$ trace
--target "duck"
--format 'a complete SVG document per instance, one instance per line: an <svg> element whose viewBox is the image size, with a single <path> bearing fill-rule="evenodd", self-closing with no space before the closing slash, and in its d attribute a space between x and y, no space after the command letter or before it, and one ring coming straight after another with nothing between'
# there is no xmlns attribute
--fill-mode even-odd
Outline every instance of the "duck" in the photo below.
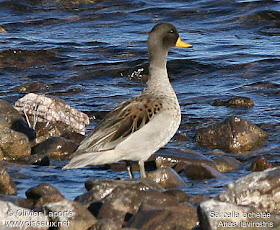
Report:
<svg viewBox="0 0 280 230"><path fill-rule="evenodd" d="M193 46L182 40L176 27L169 23L159 23L153 27L149 34L147 43L149 58L149 78L143 91L139 94L123 102L105 116L100 122L81 143L78 148L71 156L69 163L63 167L63 170L69 169L80 168L87 166L109 164L125 160L130 178L134 178L131 168L131 162L136 161L139 163L140 173L141 179L146 177L144 162L148 160L150 156L166 145L175 134L178 129L181 122L181 109L175 92L169 80L167 69L167 58L169 50L173 47L178 47L189 48Z"/></svg>

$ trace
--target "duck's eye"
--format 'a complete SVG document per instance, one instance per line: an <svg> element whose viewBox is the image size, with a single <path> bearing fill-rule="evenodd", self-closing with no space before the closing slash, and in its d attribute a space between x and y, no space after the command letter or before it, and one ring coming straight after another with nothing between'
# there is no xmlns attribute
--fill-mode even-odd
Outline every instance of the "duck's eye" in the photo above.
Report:
<svg viewBox="0 0 280 230"><path fill-rule="evenodd" d="M170 33L174 33L174 30L172 29L168 32Z"/></svg>

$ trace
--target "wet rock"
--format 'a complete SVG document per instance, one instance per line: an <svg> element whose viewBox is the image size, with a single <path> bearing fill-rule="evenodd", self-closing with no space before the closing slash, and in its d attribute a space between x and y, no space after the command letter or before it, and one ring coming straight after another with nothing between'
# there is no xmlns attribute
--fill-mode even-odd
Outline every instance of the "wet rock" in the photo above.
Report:
<svg viewBox="0 0 280 230"><path fill-rule="evenodd" d="M117 187L107 196L103 200L103 204L98 214L98 219L107 218L118 218L124 221L127 214L133 214L137 213L141 204L148 204L157 207L163 207L172 206L178 204L178 201L173 197L167 194L162 193L151 189L145 191L138 188L137 184L136 186L122 187Z"/></svg>
<svg viewBox="0 0 280 230"><path fill-rule="evenodd" d="M223 172L234 171L240 168L241 164L242 163L233 157L227 156L220 156L218 157L217 157L213 160L217 163L216 164L218 171Z"/></svg>
<svg viewBox="0 0 280 230"><path fill-rule="evenodd" d="M187 134L181 132L177 132L174 136L175 140L178 141L184 141L184 142L189 140L188 136L187 135Z"/></svg>
<svg viewBox="0 0 280 230"><path fill-rule="evenodd" d="M13 107L10 103L4 100L0 99L0 118L6 121L10 126L16 121L22 119L21 114L15 109Z"/></svg>
<svg viewBox="0 0 280 230"><path fill-rule="evenodd" d="M189 196L184 192L182 190L176 189L171 189L164 192L164 193L172 196L176 198L178 202L187 202L189 200Z"/></svg>
<svg viewBox="0 0 280 230"><path fill-rule="evenodd" d="M217 123L206 128L202 128L197 131L196 136L196 141L201 145L220 149L227 152L238 153L246 153L258 147L259 143L260 145L268 135L268 134L255 125L248 121L247 121L240 117L236 116L233 116L226 119L225 121Z"/></svg>
<svg viewBox="0 0 280 230"><path fill-rule="evenodd" d="M0 119L2 119L8 123L8 127L15 131L20 132L26 134L29 139L29 140L33 140L36 136L36 134L34 130L28 126L28 125L23 119L20 113L8 102L4 100L0 99Z"/></svg>
<svg viewBox="0 0 280 230"><path fill-rule="evenodd" d="M219 178L224 177L220 172L208 165L201 163L203 164L191 164L187 166L183 173L188 177L191 179L195 180L199 180L215 178Z"/></svg>
<svg viewBox="0 0 280 230"><path fill-rule="evenodd" d="M26 70L26 68L30 67L34 68L35 66L37 67L40 65L44 65L48 62L58 61L59 59L53 51L49 50L27 50L13 49L9 49L0 52L0 66L6 68L4 67L22 68Z"/></svg>
<svg viewBox="0 0 280 230"><path fill-rule="evenodd" d="M118 187L122 189L142 190L146 191L151 189L153 190L160 191L164 191L164 189L155 182L152 180L148 178L144 178L128 180L103 180L95 178L94 178L87 181L86 182L85 186L88 191L87 193L83 194L82 195L75 198L75 201L78 201L87 207L88 206L93 202L99 201L103 200L106 196L110 195L114 189Z"/></svg>
<svg viewBox="0 0 280 230"><path fill-rule="evenodd" d="M234 204L212 200L201 203L198 209L198 214L200 222L200 227L204 230L229 229L244 229L248 230L263 229L279 229L280 223L280 215L273 214L268 212L263 212L259 210L252 207L246 206L239 206Z"/></svg>
<svg viewBox="0 0 280 230"><path fill-rule="evenodd" d="M191 204L196 208L203 202L207 200L209 200L209 198L207 198L201 195L196 195L194 196L189 199L189 203Z"/></svg>
<svg viewBox="0 0 280 230"><path fill-rule="evenodd" d="M16 195L17 193L17 189L15 184L12 178L6 170L2 168L0 168L0 193L3 194Z"/></svg>
<svg viewBox="0 0 280 230"><path fill-rule="evenodd" d="M72 154L78 148L79 144L77 144L77 143L62 137L53 137L44 141L37 145L32 148L32 154L36 154L46 156L48 156L52 158L61 158L66 157Z"/></svg>
<svg viewBox="0 0 280 230"><path fill-rule="evenodd" d="M104 170L108 170L108 169L116 171L127 171L127 166L125 162L121 161L122 162L111 163L113 164L108 164L104 165ZM153 171L155 171L157 169L156 164L154 161L148 161L143 164L145 164L145 168L146 172ZM131 166L130 166L132 171L139 172L140 170L140 168L138 162L131 162Z"/></svg>
<svg viewBox="0 0 280 230"><path fill-rule="evenodd" d="M37 230L45 230L49 229L48 226L49 221L47 216L43 214L45 213L40 212L36 212L32 210L24 208L17 206L10 202L0 200L0 221L1 225L0 228L3 229L9 229L13 230L16 229ZM26 223L26 224L25 228L18 228L20 227L12 228L7 226L6 227L4 222L2 225L2 221L6 221L6 223L14 221L22 221L22 223ZM40 226L32 224L29 223L40 223Z"/></svg>
<svg viewBox="0 0 280 230"><path fill-rule="evenodd" d="M60 0L57 2L63 6L72 6L84 4L89 4L96 3L96 0Z"/></svg>
<svg viewBox="0 0 280 230"><path fill-rule="evenodd" d="M158 230L171 229L180 229L184 230L193 229L197 224L198 218L196 213L196 209L190 205L186 203L181 203L181 204L165 207L158 207L150 205L142 205L138 213L131 218L126 227L130 227L138 229L154 229Z"/></svg>
<svg viewBox="0 0 280 230"><path fill-rule="evenodd" d="M52 221L54 221L58 223L65 223L65 226L61 226L57 229L64 230L86 230L93 226L93 225L97 223L96 219L87 209L77 202L65 199L63 200L58 202L50 203L44 205L43 208L48 214Z"/></svg>
<svg viewBox="0 0 280 230"><path fill-rule="evenodd" d="M48 156L41 155L35 154L36 155L32 155L24 157L19 159L19 163L28 164L43 166L49 166L50 164L50 160Z"/></svg>
<svg viewBox="0 0 280 230"><path fill-rule="evenodd" d="M228 189L217 197L217 200L224 202L227 202L238 205L248 205L263 211L279 213L280 209L280 167L276 167L260 172L255 172L248 175L239 179L230 185Z"/></svg>
<svg viewBox="0 0 280 230"><path fill-rule="evenodd" d="M147 173L147 177L151 178L153 180L157 183L161 185L163 188L167 189L179 187L186 186L186 184L183 180L177 173L175 170L169 167L164 167L160 168L155 171Z"/></svg>
<svg viewBox="0 0 280 230"><path fill-rule="evenodd" d="M29 156L31 153L31 149L30 144L28 138L25 134L17 132L9 128L9 126L7 122L1 119L0 120L0 151L3 158L10 160L14 160L22 157Z"/></svg>
<svg viewBox="0 0 280 230"><path fill-rule="evenodd" d="M50 88L50 86L43 82L34 81L34 82L25 83L21 85L17 86L13 88L12 89L16 91L25 92L33 92L45 90Z"/></svg>
<svg viewBox="0 0 280 230"><path fill-rule="evenodd" d="M87 115L83 113L78 111L74 108L69 106L62 100L58 98L31 93L30 93L19 99L15 104L15 108L23 114L26 114L31 117L36 117L37 121L42 122L40 121L51 122L61 122L70 127L78 133L85 134L86 127L89 123L89 119Z"/></svg>
<svg viewBox="0 0 280 230"><path fill-rule="evenodd" d="M84 135L77 133L74 131L68 128L63 124L62 123L42 122L37 122L36 125L35 129L36 129L37 136L34 142L33 141L34 145L38 144L52 137L56 137L60 136L78 143L80 143L85 137Z"/></svg>
<svg viewBox="0 0 280 230"><path fill-rule="evenodd" d="M54 193L56 194L51 194L45 195L39 198L35 204L33 206L35 210L43 210L43 206L46 204L50 203L59 202L65 199L63 195L59 193Z"/></svg>
<svg viewBox="0 0 280 230"><path fill-rule="evenodd" d="M253 162L252 163L252 171L262 171L269 168L273 168L275 166L269 162L268 161L265 157L261 156L259 157Z"/></svg>
<svg viewBox="0 0 280 230"><path fill-rule="evenodd" d="M52 195L57 194L59 197L62 196L58 189L57 189L51 185L46 183L42 183L34 187L29 188L25 193L27 198L32 200L37 201L42 197L52 194Z"/></svg>
<svg viewBox="0 0 280 230"><path fill-rule="evenodd" d="M88 191L94 189L100 190L101 192L104 188L106 192L102 192L99 194L104 194L104 195L100 195L100 197L105 197L103 196L107 194L108 195L112 190L118 186L124 186L122 187L133 186L137 186L140 190L144 190L153 189L159 191L164 191L164 189L154 181L148 178L131 179L123 180L106 180L95 178L93 178L86 181L85 186Z"/></svg>
<svg viewBox="0 0 280 230"><path fill-rule="evenodd" d="M228 100L229 101L224 101L216 100L214 101L213 106L227 106L238 107L242 107L247 108L252 107L254 106L254 102L250 98L246 97L237 97L233 98Z"/></svg>
<svg viewBox="0 0 280 230"><path fill-rule="evenodd" d="M227 106L245 107L252 107L254 106L254 102L250 98L246 97L238 97L231 99L227 101Z"/></svg>
<svg viewBox="0 0 280 230"><path fill-rule="evenodd" d="M178 150L172 150L172 152L166 152L156 153L151 156L148 160L149 161L154 161L156 164L157 168L166 167L164 166L170 167L174 167L181 162L188 163L186 164L195 163L204 163L213 167L216 167L215 162L203 155L187 149L180 149Z"/></svg>

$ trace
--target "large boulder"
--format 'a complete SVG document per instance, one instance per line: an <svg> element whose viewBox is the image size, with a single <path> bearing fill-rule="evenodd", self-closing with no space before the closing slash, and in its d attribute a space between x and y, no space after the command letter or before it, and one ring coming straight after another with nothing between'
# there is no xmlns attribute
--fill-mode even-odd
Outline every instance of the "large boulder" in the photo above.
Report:
<svg viewBox="0 0 280 230"><path fill-rule="evenodd" d="M23 133L31 140L35 138L36 134L34 130L30 127L28 125L22 117L20 113L8 102L4 100L0 99L0 119L3 119L8 125L8 127L15 131Z"/></svg>
<svg viewBox="0 0 280 230"><path fill-rule="evenodd" d="M13 160L28 156L31 154L31 148L28 137L24 134L13 130L10 128L8 123L2 119L0 119L0 157L3 159Z"/></svg>
<svg viewBox="0 0 280 230"><path fill-rule="evenodd" d="M264 140L269 135L257 126L241 117L237 116L233 116L226 119L225 121L214 124L206 128L202 128L197 131L196 136L196 140L199 144L210 147L220 149L227 152L236 153L246 153L258 147Z"/></svg>
<svg viewBox="0 0 280 230"><path fill-rule="evenodd" d="M228 189L219 195L217 198L220 201L227 202L239 205L249 205L264 211L280 213L280 167L271 168L260 172L255 172L248 175L239 179L230 185Z"/></svg>
<svg viewBox="0 0 280 230"><path fill-rule="evenodd" d="M78 133L85 134L86 127L89 123L89 119L87 115L79 111L67 104L61 99L56 97L47 96L33 93L30 93L19 99L15 104L15 108L23 114L29 117L35 117L36 121L40 122L44 121L49 122L55 122L59 123L60 122L70 127Z"/></svg>

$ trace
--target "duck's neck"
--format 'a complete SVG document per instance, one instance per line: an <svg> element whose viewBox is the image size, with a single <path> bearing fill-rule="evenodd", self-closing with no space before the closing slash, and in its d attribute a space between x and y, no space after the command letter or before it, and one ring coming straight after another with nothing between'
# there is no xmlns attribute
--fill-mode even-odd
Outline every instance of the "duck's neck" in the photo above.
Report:
<svg viewBox="0 0 280 230"><path fill-rule="evenodd" d="M166 66L167 62L167 52L166 55L162 55L154 57L150 56L149 75L149 79L147 83L147 89L149 89L155 92L156 91L166 93L166 91L174 91L171 85L169 80Z"/></svg>

